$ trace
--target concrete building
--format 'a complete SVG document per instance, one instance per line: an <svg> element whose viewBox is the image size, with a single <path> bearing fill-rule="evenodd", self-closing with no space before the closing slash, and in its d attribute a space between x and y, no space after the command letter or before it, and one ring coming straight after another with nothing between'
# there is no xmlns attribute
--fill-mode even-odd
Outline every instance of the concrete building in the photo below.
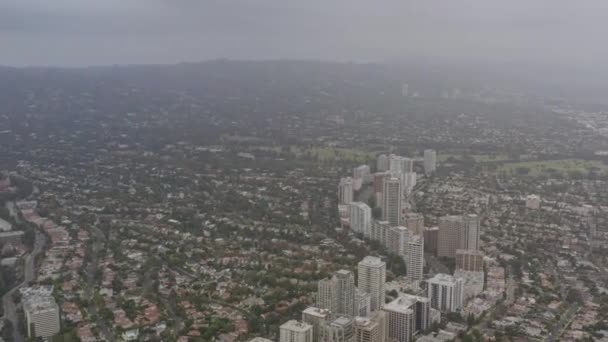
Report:
<svg viewBox="0 0 608 342"><path fill-rule="evenodd" d="M370 317L356 317L354 321L354 342L385 342L387 339L386 335L387 333L387 324L386 313L383 311L376 311L371 314Z"/></svg>
<svg viewBox="0 0 608 342"><path fill-rule="evenodd" d="M378 241L382 246L386 246L387 244L390 228L391 230L391 224L387 221L374 221L372 225L372 230L371 239L374 240Z"/></svg>
<svg viewBox="0 0 608 342"><path fill-rule="evenodd" d="M371 299L371 294L362 291L357 287L355 290L355 303L354 316L364 317L368 317L370 315Z"/></svg>
<svg viewBox="0 0 608 342"><path fill-rule="evenodd" d="M321 328L320 339L321 342L352 342L354 335L354 320L352 316L340 316L329 322L325 322Z"/></svg>
<svg viewBox="0 0 608 342"><path fill-rule="evenodd" d="M379 257L367 256L358 265L358 288L363 292L369 293L371 297L370 304L370 311L375 311L380 309L385 302L386 264Z"/></svg>
<svg viewBox="0 0 608 342"><path fill-rule="evenodd" d="M417 183L417 174L414 172L408 172L402 174L402 187L405 194L410 194L416 185Z"/></svg>
<svg viewBox="0 0 608 342"><path fill-rule="evenodd" d="M374 174L373 182L374 192L376 203L376 207L381 208L383 208L383 196L384 180L386 177L390 177L390 173L388 172L378 172Z"/></svg>
<svg viewBox="0 0 608 342"><path fill-rule="evenodd" d="M388 156L384 154L380 154L377 159L377 172L389 171L389 160Z"/></svg>
<svg viewBox="0 0 608 342"><path fill-rule="evenodd" d="M535 195L528 195L526 198L526 208L530 209L535 210L540 208L541 201L539 196Z"/></svg>
<svg viewBox="0 0 608 342"><path fill-rule="evenodd" d="M454 277L447 274L437 274L432 278L427 280L427 285L428 297L430 300L432 308L437 309L443 312L454 312L460 310L463 306L463 298L464 294L463 289L463 279Z"/></svg>
<svg viewBox="0 0 608 342"><path fill-rule="evenodd" d="M456 270L470 271L479 272L483 272L483 264L484 252L477 250L457 249L456 252Z"/></svg>
<svg viewBox="0 0 608 342"><path fill-rule="evenodd" d="M266 338L260 337L256 337L248 341L251 342L273 342L275 341Z"/></svg>
<svg viewBox="0 0 608 342"><path fill-rule="evenodd" d="M347 270L340 270L333 273L331 277L320 280L318 284L318 292L317 305L319 308L329 310L333 316L341 314L354 316L355 304L355 291L354 276L352 272Z"/></svg>
<svg viewBox="0 0 608 342"><path fill-rule="evenodd" d="M407 228L402 226L398 226L394 227L390 227L387 232L386 244L385 245L388 251L389 252L400 256L405 259L407 255L408 242L410 234Z"/></svg>
<svg viewBox="0 0 608 342"><path fill-rule="evenodd" d="M339 193L339 204L350 204L354 199L354 183L352 178L350 177L344 177L346 178L341 178L338 191Z"/></svg>
<svg viewBox="0 0 608 342"><path fill-rule="evenodd" d="M27 296L22 299L23 303L23 308L26 321L26 327L27 333L30 338L35 338L39 337L44 338L49 338L59 333L61 329L60 322L60 316L59 307L52 296L39 295L35 295Z"/></svg>
<svg viewBox="0 0 608 342"><path fill-rule="evenodd" d="M362 202L351 202L350 205L350 223L352 231L362 234L366 237L370 237L371 235L372 215L371 208L366 204Z"/></svg>
<svg viewBox="0 0 608 342"><path fill-rule="evenodd" d="M422 235L424 228L424 216L419 213L409 212L405 212L402 216L402 222L401 220L402 225L406 227L412 234Z"/></svg>
<svg viewBox="0 0 608 342"><path fill-rule="evenodd" d="M368 181L370 177L371 173L370 168L368 165L361 165L359 166L354 168L353 171L353 178L356 179L362 179L364 183Z"/></svg>
<svg viewBox="0 0 608 342"><path fill-rule="evenodd" d="M407 272L407 276L410 281L423 281L424 265L424 238L420 235L410 235L408 242L406 262Z"/></svg>
<svg viewBox="0 0 608 342"><path fill-rule="evenodd" d="M406 294L400 294L398 298L385 305L383 309L387 314L388 325L387 336L389 340L397 342L408 342L413 341L414 336L430 327L430 301L428 298Z"/></svg>
<svg viewBox="0 0 608 342"><path fill-rule="evenodd" d="M280 342L313 342L313 328L310 324L294 320L290 320L280 326Z"/></svg>
<svg viewBox="0 0 608 342"><path fill-rule="evenodd" d="M466 249L479 250L480 230L479 219L477 215L473 214L468 215L456 216L445 216L440 218L439 222L438 245L438 256L443 257L455 258L457 249Z"/></svg>
<svg viewBox="0 0 608 342"><path fill-rule="evenodd" d="M436 162L437 160L436 151L429 149L428 149L424 151L424 170L426 175L430 175L436 171Z"/></svg>
<svg viewBox="0 0 608 342"><path fill-rule="evenodd" d="M459 270L457 269L454 274L454 277L463 279L463 300L468 300L479 295L483 292L484 286L484 271L471 271Z"/></svg>
<svg viewBox="0 0 608 342"><path fill-rule="evenodd" d="M316 307L307 307L302 313L302 322L309 324L313 327L313 342L318 342L319 340L320 330L323 325L330 319L330 311L325 309L321 309Z"/></svg>
<svg viewBox="0 0 608 342"><path fill-rule="evenodd" d="M437 255L438 244L439 228L437 227L427 227L429 228L424 228L423 233L424 240L425 246L425 252L429 253L433 255Z"/></svg>
<svg viewBox="0 0 608 342"><path fill-rule="evenodd" d="M389 222L393 226L399 226L402 212L402 191L401 182L399 178L393 177L388 177L384 179L383 194L383 201L382 219Z"/></svg>
<svg viewBox="0 0 608 342"><path fill-rule="evenodd" d="M23 231L8 231L4 232L0 232L0 244L3 244L10 243L14 245L18 245L22 244L24 233Z"/></svg>

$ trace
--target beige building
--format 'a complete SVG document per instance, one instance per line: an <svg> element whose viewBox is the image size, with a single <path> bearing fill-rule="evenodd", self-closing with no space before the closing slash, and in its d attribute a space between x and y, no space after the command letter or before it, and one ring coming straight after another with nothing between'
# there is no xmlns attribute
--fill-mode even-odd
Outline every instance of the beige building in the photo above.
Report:
<svg viewBox="0 0 608 342"><path fill-rule="evenodd" d="M380 310L385 302L386 264L379 257L367 256L358 265L358 287L360 291L370 294L371 297L370 302L370 311Z"/></svg>
<svg viewBox="0 0 608 342"><path fill-rule="evenodd" d="M430 320L429 316L430 310L430 302L429 298L406 294L400 294L398 298L385 305L383 309L387 314L388 326L387 334L388 340L398 342L408 342L413 341L415 335L429 328L430 324Z"/></svg>
<svg viewBox="0 0 608 342"><path fill-rule="evenodd" d="M483 271L483 264L484 252L477 250L457 249L456 252L456 270L470 271L479 272Z"/></svg>
<svg viewBox="0 0 608 342"><path fill-rule="evenodd" d="M441 217L439 221L438 244L438 257L444 257L455 258L457 249L479 250L480 232L479 216L472 214L468 215L450 216Z"/></svg>
<svg viewBox="0 0 608 342"><path fill-rule="evenodd" d="M384 342L388 339L386 338L387 330L387 326L386 313L383 311L376 311L369 316L371 317L356 317L354 323L354 342Z"/></svg>
<svg viewBox="0 0 608 342"><path fill-rule="evenodd" d="M25 298L23 304L23 308L25 316L27 333L30 338L42 337L43 338L49 338L60 332L60 317L59 308L53 297L46 297L32 296L34 297Z"/></svg>
<svg viewBox="0 0 608 342"><path fill-rule="evenodd" d="M313 328L310 324L294 320L290 320L280 326L280 337L279 342L313 342Z"/></svg>

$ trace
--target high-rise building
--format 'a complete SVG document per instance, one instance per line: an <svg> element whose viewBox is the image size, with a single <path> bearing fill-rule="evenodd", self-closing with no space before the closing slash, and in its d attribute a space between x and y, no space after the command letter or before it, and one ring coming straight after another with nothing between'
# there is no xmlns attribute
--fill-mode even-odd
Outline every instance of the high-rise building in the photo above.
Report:
<svg viewBox="0 0 608 342"><path fill-rule="evenodd" d="M392 153L389 157L389 170L393 173L397 174L398 173L409 173L413 171L414 160L410 158L394 155Z"/></svg>
<svg viewBox="0 0 608 342"><path fill-rule="evenodd" d="M408 241L406 262L407 272L407 276L410 281L423 281L424 259L424 238L420 235L411 235Z"/></svg>
<svg viewBox="0 0 608 342"><path fill-rule="evenodd" d="M290 320L280 326L280 337L279 342L313 342L313 329L312 325L294 320Z"/></svg>
<svg viewBox="0 0 608 342"><path fill-rule="evenodd" d="M540 197L537 195L528 195L526 198L526 207L529 209L539 209L540 207Z"/></svg>
<svg viewBox="0 0 608 342"><path fill-rule="evenodd" d="M402 174L402 182L403 188L406 194L410 194L416 185L417 179L417 174L414 172L408 172Z"/></svg>
<svg viewBox="0 0 608 342"><path fill-rule="evenodd" d="M352 202L350 205L350 223L352 231L362 234L366 237L370 237L371 233L372 218L371 209L368 205L362 202Z"/></svg>
<svg viewBox="0 0 608 342"><path fill-rule="evenodd" d="M400 179L395 177L384 178L383 195L383 205L382 216L383 220L387 221L393 226L399 226L402 212L402 191Z"/></svg>
<svg viewBox="0 0 608 342"><path fill-rule="evenodd" d="M428 297L431 302L431 307L439 310L443 312L453 312L463 308L463 298L464 294L463 289L463 279L454 277L447 274L437 274L432 278L427 281L427 285Z"/></svg>
<svg viewBox="0 0 608 342"><path fill-rule="evenodd" d="M379 242L382 246L386 246L389 238L389 231L392 225L387 221L373 221L372 226L372 230L371 239Z"/></svg>
<svg viewBox="0 0 608 342"><path fill-rule="evenodd" d="M377 159L377 171L380 172L386 171L389 170L389 160L388 156L384 154L380 154Z"/></svg>
<svg viewBox="0 0 608 342"><path fill-rule="evenodd" d="M379 257L367 256L358 264L358 287L361 291L371 294L371 301L370 311L373 311L381 309L385 302L386 264Z"/></svg>
<svg viewBox="0 0 608 342"><path fill-rule="evenodd" d="M23 308L26 321L26 325L27 333L30 338L35 338L39 337L44 338L49 338L59 333L61 329L60 324L60 316L59 307L52 296L47 296L31 295L33 296L28 296L23 299Z"/></svg>
<svg viewBox="0 0 608 342"><path fill-rule="evenodd" d="M339 185L339 204L349 204L353 202L354 194L354 188L353 179L350 177L344 177L346 178L341 178Z"/></svg>
<svg viewBox="0 0 608 342"><path fill-rule="evenodd" d="M318 342L319 340L320 330L323 325L330 319L330 311L325 309L321 309L316 307L307 307L302 313L302 322L309 324L313 327L313 342Z"/></svg>
<svg viewBox="0 0 608 342"><path fill-rule="evenodd" d="M320 340L322 342L352 342L354 335L354 320L352 316L340 316L331 321L327 322L321 327Z"/></svg>
<svg viewBox="0 0 608 342"><path fill-rule="evenodd" d="M390 173L388 172L378 172L374 174L373 186L374 184L374 193L376 201L376 207L381 208L383 208L383 198L384 180L386 177L390 177Z"/></svg>
<svg viewBox="0 0 608 342"><path fill-rule="evenodd" d="M338 283L338 287L337 294L338 297L336 314L340 314L353 316L355 307L355 285L354 276L353 272L346 270L342 270L335 271L334 275L337 279Z"/></svg>
<svg viewBox="0 0 608 342"><path fill-rule="evenodd" d="M422 235L424 228L424 217L421 213L407 212L402 215L402 222L401 220L402 225L406 227L412 234Z"/></svg>
<svg viewBox="0 0 608 342"><path fill-rule="evenodd" d="M364 179L364 183L368 178L369 180L370 172L370 167L367 165L361 165L359 166L354 168L353 171L353 178L356 179Z"/></svg>
<svg viewBox="0 0 608 342"><path fill-rule="evenodd" d="M439 221L438 246L438 256L443 257L455 258L456 249L467 249L478 250L479 248L480 230L479 219L477 215L473 214L458 216L449 216L441 217Z"/></svg>
<svg viewBox="0 0 608 342"><path fill-rule="evenodd" d="M371 299L371 295L368 293L362 291L358 288L356 288L355 293L355 303L354 316L364 317L368 317L370 315Z"/></svg>
<svg viewBox="0 0 608 342"><path fill-rule="evenodd" d="M354 327L355 335L354 342L386 342L387 326L386 312L380 310L372 313L369 317L356 317Z"/></svg>
<svg viewBox="0 0 608 342"><path fill-rule="evenodd" d="M386 245L388 252L401 256L405 259L407 255L408 242L410 234L407 228L402 226L398 226L394 227L390 227L387 232Z"/></svg>
<svg viewBox="0 0 608 342"><path fill-rule="evenodd" d="M424 170L426 175L430 175L436 171L436 151L429 149L428 149L424 151Z"/></svg>
<svg viewBox="0 0 608 342"><path fill-rule="evenodd" d="M387 314L388 324L388 331L387 335L388 339L398 342L408 342L413 341L414 336L430 327L430 302L429 298L406 294L400 294L398 298L385 305L383 309Z"/></svg>
<svg viewBox="0 0 608 342"><path fill-rule="evenodd" d="M317 306L322 309L330 310L333 316L340 314L347 315L354 315L355 305L355 291L354 276L352 272L347 270L340 270L333 273L331 277L320 280L318 284L318 291Z"/></svg>
<svg viewBox="0 0 608 342"><path fill-rule="evenodd" d="M483 272L483 264L484 252L477 250L457 249L456 252L456 270L470 271L479 272Z"/></svg>
<svg viewBox="0 0 608 342"><path fill-rule="evenodd" d="M437 227L427 227L429 228L424 228L423 232L425 252L430 253L433 255L437 255L438 243L439 228Z"/></svg>

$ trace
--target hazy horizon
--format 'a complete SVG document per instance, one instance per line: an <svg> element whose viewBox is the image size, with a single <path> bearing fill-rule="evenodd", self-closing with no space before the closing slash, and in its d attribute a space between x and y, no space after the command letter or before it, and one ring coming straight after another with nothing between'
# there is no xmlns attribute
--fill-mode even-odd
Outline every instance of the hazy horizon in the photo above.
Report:
<svg viewBox="0 0 608 342"><path fill-rule="evenodd" d="M600 36L608 27L604 19L608 13L608 3L597 0L586 1L583 7L577 2L540 0L532 2L520 0L496 3L479 0L465 0L454 3L434 1L388 1L372 4L361 0L322 2L318 0L290 3L267 0L251 2L242 0L222 1L105 0L84 3L74 0L5 0L0 5L0 42L3 47L0 65L78 67L94 65L137 64L167 64L205 61L223 58L241 60L274 60L278 59L367 62L380 63L419 60L441 61L461 64L492 63L514 63L583 69L601 68L608 55L608 50Z"/></svg>

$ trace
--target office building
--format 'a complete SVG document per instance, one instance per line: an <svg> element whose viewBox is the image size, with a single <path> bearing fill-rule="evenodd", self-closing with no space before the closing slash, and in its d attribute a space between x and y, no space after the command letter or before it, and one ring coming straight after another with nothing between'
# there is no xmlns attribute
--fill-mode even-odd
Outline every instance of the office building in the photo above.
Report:
<svg viewBox="0 0 608 342"><path fill-rule="evenodd" d="M398 226L394 227L390 227L387 232L386 245L388 252L401 256L405 259L407 255L408 242L410 234L407 228L402 226Z"/></svg>
<svg viewBox="0 0 608 342"><path fill-rule="evenodd" d="M355 301L354 316L364 317L368 317L370 315L371 299L371 294L362 291L357 287L355 290Z"/></svg>
<svg viewBox="0 0 608 342"><path fill-rule="evenodd" d="M352 178L350 177L344 177L346 178L341 178L339 185L339 204L349 204L353 202L354 196L354 183Z"/></svg>
<svg viewBox="0 0 608 342"><path fill-rule="evenodd" d="M429 228L424 228L423 232L425 252L429 253L433 255L437 255L438 242L439 228L437 227L427 227Z"/></svg>
<svg viewBox="0 0 608 342"><path fill-rule="evenodd" d="M479 272L483 272L483 260L484 256L483 252L477 250L457 249L456 252L456 270L470 271Z"/></svg>
<svg viewBox="0 0 608 342"><path fill-rule="evenodd" d="M424 263L424 238L420 235L411 235L408 241L406 258L407 276L410 281L423 281Z"/></svg>
<svg viewBox="0 0 608 342"><path fill-rule="evenodd" d="M332 315L344 314L345 315L354 315L355 305L355 291L354 276L352 272L347 270L340 270L333 273L331 277L320 280L318 284L318 290L317 307L323 309L330 310Z"/></svg>
<svg viewBox="0 0 608 342"><path fill-rule="evenodd" d="M426 175L430 175L436 171L436 151L429 149L428 149L424 151L424 170Z"/></svg>
<svg viewBox="0 0 608 342"><path fill-rule="evenodd" d="M23 309L26 322L26 328L28 337L33 338L49 338L59 333L61 329L60 320L60 314L59 307L51 294L45 295L37 293L29 294L23 297Z"/></svg>
<svg viewBox="0 0 608 342"><path fill-rule="evenodd" d="M479 219L477 215L473 214L458 216L449 216L441 217L439 221L438 246L438 256L443 257L455 258L457 249L467 249L478 250L479 248L480 230Z"/></svg>
<svg viewBox="0 0 608 342"><path fill-rule="evenodd" d="M371 208L366 204L362 202L352 202L350 205L350 222L351 230L357 233L362 234L366 237L370 237L371 233L372 217Z"/></svg>
<svg viewBox="0 0 608 342"><path fill-rule="evenodd" d="M380 310L385 301L386 264L379 257L367 256L358 264L358 288L363 292L369 293L371 297L370 302L370 311Z"/></svg>
<svg viewBox="0 0 608 342"><path fill-rule="evenodd" d="M371 239L374 240L378 241L382 246L386 246L388 241L389 231L391 227L390 223L387 221L373 221L372 226L372 230Z"/></svg>
<svg viewBox="0 0 608 342"><path fill-rule="evenodd" d="M302 313L302 322L306 323L312 326L313 330L313 342L319 342L320 329L324 326L325 322L329 321L330 317L330 311L325 309L321 309L316 307L307 307Z"/></svg>
<svg viewBox="0 0 608 342"><path fill-rule="evenodd" d="M372 313L369 317L356 317L354 321L354 342L386 342L387 324L386 313L380 310Z"/></svg>
<svg viewBox="0 0 608 342"><path fill-rule="evenodd" d="M354 335L354 320L352 316L340 316L329 322L325 322L321 328L320 339L321 342L352 342Z"/></svg>
<svg viewBox="0 0 608 342"><path fill-rule="evenodd" d="M386 313L388 324L387 336L389 340L397 342L408 342L413 341L414 336L430 327L430 301L428 298L406 294L400 294L398 298L385 305L383 309Z"/></svg>
<svg viewBox="0 0 608 342"><path fill-rule="evenodd" d="M389 160L388 156L384 154L380 154L377 159L377 172L381 172L389 170Z"/></svg>
<svg viewBox="0 0 608 342"><path fill-rule="evenodd" d="M461 309L463 306L463 298L464 294L463 289L463 278L457 278L447 274L438 274L427 281L428 298L430 299L432 308L437 309L443 312L454 312Z"/></svg>
<svg viewBox="0 0 608 342"><path fill-rule="evenodd" d="M402 222L401 220L402 225L406 227L412 234L422 235L424 228L424 216L419 213L410 212L406 212L402 214Z"/></svg>
<svg viewBox="0 0 608 342"><path fill-rule="evenodd" d="M313 342L313 329L312 325L294 320L290 320L280 326L280 337L279 342Z"/></svg>
<svg viewBox="0 0 608 342"><path fill-rule="evenodd" d="M402 196L401 183L399 178L393 177L388 177L384 179L383 194L383 201L382 219L389 222L393 226L399 226L402 212Z"/></svg>

